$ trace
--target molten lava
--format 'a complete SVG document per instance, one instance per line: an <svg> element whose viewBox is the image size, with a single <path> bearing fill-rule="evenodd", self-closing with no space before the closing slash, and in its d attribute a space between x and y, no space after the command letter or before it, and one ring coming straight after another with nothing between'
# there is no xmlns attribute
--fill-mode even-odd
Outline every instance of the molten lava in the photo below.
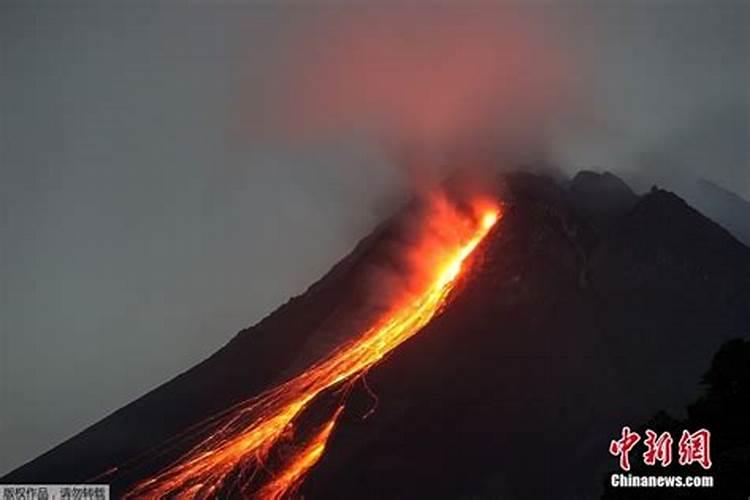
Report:
<svg viewBox="0 0 750 500"><path fill-rule="evenodd" d="M224 488L235 488L255 498L278 499L292 495L322 455L345 403L345 396L318 431L308 438L295 436L301 415L314 399L324 391L341 387L347 389L388 353L422 329L440 310L452 290L466 260L498 220L501 211L494 205L475 203L470 214L463 212L441 197L427 220L425 235L416 246L413 256L418 267L419 284L406 292L389 310L362 332L298 375L253 399L235 407L222 418L209 436L170 467L151 478L137 484L125 497L132 498L206 498L216 495ZM304 441L301 446L294 446L280 464L270 465L270 452L293 438Z"/></svg>
<svg viewBox="0 0 750 500"><path fill-rule="evenodd" d="M340 405L335 413L317 434L302 448L296 452L289 463L284 465L283 470L260 490L256 493L258 498L272 500L279 500L294 493L301 483L307 471L315 465L324 452L327 441L335 425L338 416L344 407Z"/></svg>

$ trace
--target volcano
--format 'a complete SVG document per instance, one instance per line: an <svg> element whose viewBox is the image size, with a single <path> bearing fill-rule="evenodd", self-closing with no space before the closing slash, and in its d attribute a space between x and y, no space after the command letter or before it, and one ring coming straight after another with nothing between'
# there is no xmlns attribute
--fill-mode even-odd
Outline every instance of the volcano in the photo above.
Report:
<svg viewBox="0 0 750 500"><path fill-rule="evenodd" d="M411 271L410 263L393 257L421 208L415 202L381 225L319 281L251 328L245 329L211 357L3 478L10 483L108 482L116 496L149 497L172 494L227 497L260 495L288 473L287 487L263 497L296 496L307 498L593 498L601 492L603 474L615 463L607 447L623 426L638 424L659 410L681 408L696 395L697 383L721 343L750 332L750 249L671 192L655 188L639 197L614 175L583 172L568 182L526 173L504 175L488 190L491 201L478 211L454 202L465 231L456 236L455 265L434 267L439 296L399 342L344 377L331 377L286 420L250 475L242 466L249 458L243 454L213 484L215 468L184 469L230 448L204 445L255 436L255 413L231 413L243 408L277 408L264 396L329 359L351 340L351 331L367 330L373 316L373 282ZM376 287L377 295L391 297L393 286ZM258 448L239 448L244 452L259 458ZM283 435L292 434L286 447L279 445ZM174 483L187 470L186 482Z"/></svg>

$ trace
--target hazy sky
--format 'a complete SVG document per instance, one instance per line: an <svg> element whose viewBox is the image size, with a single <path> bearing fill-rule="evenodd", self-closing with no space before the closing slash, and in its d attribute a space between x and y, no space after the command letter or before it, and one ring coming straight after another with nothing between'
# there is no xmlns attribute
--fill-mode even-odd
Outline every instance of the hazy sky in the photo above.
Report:
<svg viewBox="0 0 750 500"><path fill-rule="evenodd" d="M529 144L570 171L591 166L614 169L643 182L704 176L750 198L748 2L654 2L535 3L524 22L509 29L506 8L475 7L483 25L457 55L442 51L466 34L438 36L451 18L434 21L432 8L412 7L405 19L395 7L384 13L330 3L314 8L287 3L213 2L64 2L3 2L0 11L0 278L0 474L16 467L194 364L320 277L407 194L412 173L398 165L397 149L448 135L462 137L461 148L503 141L509 133L523 137L512 145ZM335 56L356 57L370 41L353 34L374 15L387 30L375 32L376 49L364 48L362 54L392 59L382 46L399 50L399 58L373 79L368 64L339 64ZM325 90L312 108L279 90L308 91L297 69L310 63L325 70L313 81ZM458 70L449 84L433 73L409 69L433 58ZM425 124L423 91L445 105ZM508 48L524 47L512 70L504 72ZM378 127L356 121L363 114L375 115ZM480 69L484 84L476 87L468 76ZM489 96L462 109L459 104L479 94ZM337 119L320 121L321 109ZM470 124L460 131L449 129L454 123ZM466 51L486 55L467 61ZM439 50L426 50L432 35ZM535 88L518 98L520 89Z"/></svg>

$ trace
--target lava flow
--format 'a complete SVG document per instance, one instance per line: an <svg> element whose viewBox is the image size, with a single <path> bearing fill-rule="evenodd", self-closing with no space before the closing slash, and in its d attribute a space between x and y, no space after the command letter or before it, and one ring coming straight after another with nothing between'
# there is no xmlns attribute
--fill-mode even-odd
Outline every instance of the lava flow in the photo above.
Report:
<svg viewBox="0 0 750 500"><path fill-rule="evenodd" d="M316 433L297 435L297 431L305 431L299 423L299 418L317 396L326 390L338 387L348 388L388 353L422 329L445 304L466 259L494 226L500 216L500 211L495 204L475 203L469 213L461 211L441 197L427 220L425 236L415 249L413 256L419 268L419 283L368 328L298 375L253 399L237 406L221 417L209 436L171 466L151 478L139 483L127 494L126 498L210 498L227 488L236 489L253 498L268 499L287 498L295 492L308 472L321 457L343 407L345 395ZM286 455L279 465L269 459L272 449L289 444L293 440L305 443L298 446L285 446Z"/></svg>

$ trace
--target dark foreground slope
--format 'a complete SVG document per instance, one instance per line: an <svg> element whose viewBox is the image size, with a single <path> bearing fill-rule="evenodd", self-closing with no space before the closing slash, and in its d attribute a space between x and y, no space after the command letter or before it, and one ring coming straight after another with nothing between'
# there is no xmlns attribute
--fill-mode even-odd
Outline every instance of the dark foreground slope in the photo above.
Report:
<svg viewBox="0 0 750 500"><path fill-rule="evenodd" d="M639 198L613 177L585 174L564 189L549 179L522 174L506 177L506 217L482 247L443 314L369 373L366 379L377 400L363 387L356 389L325 454L301 489L306 498L592 498L599 493L604 472L613 468L606 446L623 425L636 426L660 409L680 409L695 396L695 385L722 341L750 333L750 250L668 191L655 190ZM309 338L340 324L340 317L357 293L362 270L379 257L378 242L388 238L391 225L385 225L301 297L292 300L258 325L243 332L213 357L4 478L8 481L73 482L83 480L130 459L207 416L256 393L326 346L326 340ZM117 491L169 461L168 454L143 466L139 459L107 477Z"/></svg>
<svg viewBox="0 0 750 500"><path fill-rule="evenodd" d="M363 421L360 417L373 402L363 393L358 410L353 408L345 417L319 466L302 489L311 498L591 498L597 495L603 473L616 463L607 451L609 440L615 438L623 425L638 425L658 409L680 407L695 397L696 384L722 340L750 332L750 251L669 192L656 190L636 200L628 192L614 193L607 187L598 201L590 197L584 204L570 202L570 194L541 179L518 177L512 180L514 200L502 226L488 246L482 262L447 312L370 374L367 382L380 399L377 411ZM610 214L606 223L589 224L591 210L601 214L598 205Z"/></svg>

